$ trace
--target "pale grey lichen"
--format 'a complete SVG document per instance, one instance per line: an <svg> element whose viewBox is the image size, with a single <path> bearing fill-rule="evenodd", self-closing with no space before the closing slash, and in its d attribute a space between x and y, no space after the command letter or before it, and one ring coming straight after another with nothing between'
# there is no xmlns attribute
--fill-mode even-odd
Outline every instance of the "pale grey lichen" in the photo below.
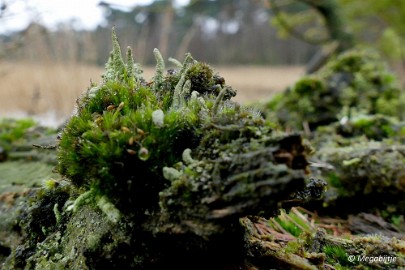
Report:
<svg viewBox="0 0 405 270"><path fill-rule="evenodd" d="M155 74L153 78L154 82L154 90L158 90L164 80L164 75L165 65L164 60L159 50L155 48L153 51L154 56L157 63L156 62Z"/></svg>
<svg viewBox="0 0 405 270"><path fill-rule="evenodd" d="M163 167L163 177L168 180L172 182L176 180L180 177L181 177L182 174L183 173L171 167Z"/></svg>
<svg viewBox="0 0 405 270"><path fill-rule="evenodd" d="M126 66L122 58L121 51L117 36L114 27L112 30L112 41L113 49L111 53L108 61L105 66L106 71L102 77L103 77L104 82L117 80L121 80L123 75L125 74Z"/></svg>
<svg viewBox="0 0 405 270"><path fill-rule="evenodd" d="M196 163L197 161L192 158L191 155L191 149L188 148L184 150L182 154L182 158L184 162L188 165L190 165Z"/></svg>
<svg viewBox="0 0 405 270"><path fill-rule="evenodd" d="M58 204L56 203L53 208L53 210L55 217L57 223L59 224L62 218L61 212L60 212L58 208Z"/></svg>
<svg viewBox="0 0 405 270"><path fill-rule="evenodd" d="M152 116L152 121L156 127L160 128L163 127L164 123L164 112L160 109L153 111Z"/></svg>
<svg viewBox="0 0 405 270"><path fill-rule="evenodd" d="M185 74L187 70L188 69L193 65L197 63L197 61L192 57L190 53L187 53L184 61L182 65L182 67L180 71L180 74Z"/></svg>
<svg viewBox="0 0 405 270"><path fill-rule="evenodd" d="M213 115L217 114L219 107L219 106L224 103L222 102L227 91L227 89L226 88L222 89L220 85L217 85L217 86L220 90L218 95L216 99L213 107L212 112Z"/></svg>
<svg viewBox="0 0 405 270"><path fill-rule="evenodd" d="M191 81L189 80L187 80L184 84L182 91L182 93L181 93L183 97L190 94L191 88Z"/></svg>
<svg viewBox="0 0 405 270"><path fill-rule="evenodd" d="M77 212L80 207L84 205L88 204L94 200L96 192L94 189L91 189L87 191L78 196L72 205L71 205L66 209L69 211Z"/></svg>
<svg viewBox="0 0 405 270"><path fill-rule="evenodd" d="M197 100L197 99L199 96L199 92L195 91L194 90L191 94L191 96L190 100L193 100L191 101L196 100Z"/></svg>
<svg viewBox="0 0 405 270"><path fill-rule="evenodd" d="M101 196L97 201L97 205L101 211L105 214L109 221L116 223L121 219L121 212L115 207L113 203L111 203L109 199L105 196Z"/></svg>
<svg viewBox="0 0 405 270"><path fill-rule="evenodd" d="M87 93L87 96L91 99L95 97L97 93L100 89L100 86L95 86L91 88L90 88Z"/></svg>
<svg viewBox="0 0 405 270"><path fill-rule="evenodd" d="M180 69L184 66L183 65L180 61L176 60L178 59L172 58L171 57L167 60L176 66L176 67Z"/></svg>
<svg viewBox="0 0 405 270"><path fill-rule="evenodd" d="M127 49L127 64L126 62L127 70L127 78L128 78L130 82L134 83L137 78L135 77L137 77L135 73L135 65L134 61L131 47L128 46Z"/></svg>
<svg viewBox="0 0 405 270"><path fill-rule="evenodd" d="M182 95L183 89L183 87L185 83L186 78L184 72L181 76L179 81L175 87L173 97L173 101L171 107L172 109L176 110L182 107L182 105L184 101L184 96Z"/></svg>

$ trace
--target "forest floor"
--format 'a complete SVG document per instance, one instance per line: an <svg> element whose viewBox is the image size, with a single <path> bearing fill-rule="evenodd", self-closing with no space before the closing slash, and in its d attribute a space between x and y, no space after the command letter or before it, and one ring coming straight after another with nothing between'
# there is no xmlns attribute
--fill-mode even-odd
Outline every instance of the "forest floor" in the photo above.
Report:
<svg viewBox="0 0 405 270"><path fill-rule="evenodd" d="M74 63L68 64L60 64L50 63L46 64L26 63L14 63L0 62L0 117L20 117L33 116L45 125L57 125L70 116L74 108L75 101L79 95L85 91L92 81L96 83L100 82L105 67L91 66ZM243 103L247 103L268 100L274 92L280 91L291 85L304 74L304 68L299 66L213 66L216 72L226 79L226 83L238 91L234 100ZM144 74L145 80L152 80L154 67L147 67Z"/></svg>

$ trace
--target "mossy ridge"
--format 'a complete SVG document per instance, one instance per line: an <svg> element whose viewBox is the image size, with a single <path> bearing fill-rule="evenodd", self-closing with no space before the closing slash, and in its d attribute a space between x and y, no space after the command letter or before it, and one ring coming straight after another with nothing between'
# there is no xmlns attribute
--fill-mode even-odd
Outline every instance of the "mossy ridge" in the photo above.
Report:
<svg viewBox="0 0 405 270"><path fill-rule="evenodd" d="M275 101L270 101L268 107L275 112L268 111L269 115L274 115L279 119L281 124L300 130L306 125L313 130L317 127L327 125L341 119L342 108L346 108L346 117L351 118L351 110L361 110L366 114L378 114L395 117L400 120L404 120L405 94L400 88L393 74L389 72L387 68L376 53L370 50L360 49L353 49L338 55L330 61L316 74L305 76L284 93L283 97L277 97Z"/></svg>
<svg viewBox="0 0 405 270"><path fill-rule="evenodd" d="M364 211L376 208L384 210L388 207L397 209L391 213L403 213L405 202L403 201L405 172L404 168L405 156L405 148L401 145L389 142L365 141L356 143L352 142L351 146L337 146L333 144L326 145L318 151L315 157L332 166L333 170L326 168L318 168L313 170L315 174L318 173L328 182L329 186L328 190L325 194L325 206L348 213L349 212Z"/></svg>
<svg viewBox="0 0 405 270"><path fill-rule="evenodd" d="M312 209L317 208L324 213L346 215L348 211L352 213L360 211L374 210L391 213L385 217L401 214L404 208L403 193L403 160L404 124L405 92L398 86L398 82L377 54L370 50L357 48L345 52L333 58L317 73L305 76L289 89L268 103L268 114L278 119L282 126L296 130L304 130L303 134L309 139L316 150L311 167L312 174L326 180L328 184L328 189L324 197L323 205L316 204Z"/></svg>

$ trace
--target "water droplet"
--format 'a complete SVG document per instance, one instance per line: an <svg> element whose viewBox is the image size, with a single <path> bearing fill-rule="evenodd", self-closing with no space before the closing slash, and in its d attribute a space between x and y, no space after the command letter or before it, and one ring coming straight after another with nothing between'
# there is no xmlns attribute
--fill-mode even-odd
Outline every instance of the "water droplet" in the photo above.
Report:
<svg viewBox="0 0 405 270"><path fill-rule="evenodd" d="M138 153L139 160L140 159L144 161L148 160L148 159L150 155L148 149L144 148L146 147L141 147Z"/></svg>

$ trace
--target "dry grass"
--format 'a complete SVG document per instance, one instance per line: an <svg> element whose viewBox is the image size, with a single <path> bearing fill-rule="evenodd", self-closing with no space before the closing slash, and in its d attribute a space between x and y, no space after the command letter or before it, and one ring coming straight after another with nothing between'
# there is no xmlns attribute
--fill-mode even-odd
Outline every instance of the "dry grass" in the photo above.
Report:
<svg viewBox="0 0 405 270"><path fill-rule="evenodd" d="M69 116L72 112L77 98L90 85L90 81L99 82L104 68L100 67L72 64L44 64L22 63L4 63L0 64L0 116L23 116L27 115L36 116L41 115L47 119L49 124L54 124ZM226 83L232 86L239 93L235 99L240 102L249 102L268 99L275 91L279 91L290 85L303 74L303 67L270 67L244 66L242 67L214 67L216 71L226 79ZM153 75L153 68L145 68L145 78L150 79Z"/></svg>
<svg viewBox="0 0 405 270"><path fill-rule="evenodd" d="M98 82L103 70L98 67L70 64L47 64L37 65L30 63L0 63L0 116L23 116L28 115L32 116L39 115L46 115L46 117L54 117L53 121L57 121L66 117L72 113L77 98L90 84L90 79ZM55 115L48 115L49 111Z"/></svg>
<svg viewBox="0 0 405 270"><path fill-rule="evenodd" d="M296 66L275 67L265 66L238 66L234 67L219 67L215 69L218 73L226 79L226 83L234 88L237 92L236 101L243 103L263 100L267 100L276 92L284 90L287 87L291 85L301 77L304 73L304 68Z"/></svg>

